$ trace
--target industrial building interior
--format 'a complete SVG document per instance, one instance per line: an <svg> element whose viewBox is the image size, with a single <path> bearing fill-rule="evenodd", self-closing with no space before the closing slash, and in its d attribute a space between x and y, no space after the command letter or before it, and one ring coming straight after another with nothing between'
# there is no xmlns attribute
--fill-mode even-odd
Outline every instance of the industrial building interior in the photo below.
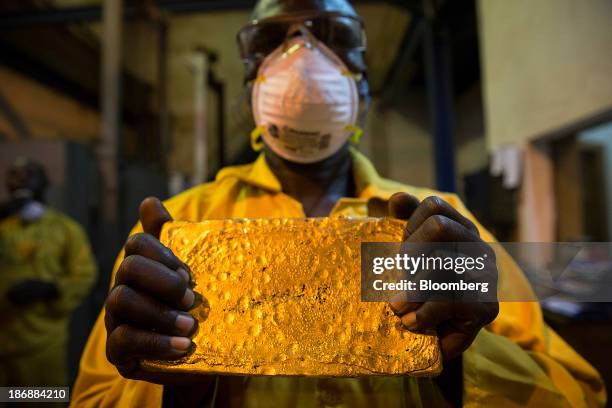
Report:
<svg viewBox="0 0 612 408"><path fill-rule="evenodd" d="M372 102L359 149L370 158L382 176L404 183L458 193L472 213L502 242L607 242L612 240L612 45L612 3L605 0L548 0L507 2L502 0L408 0L358 1L353 3L365 22L368 45L366 56ZM0 174L4 175L15 156L26 156L45 165L50 181L47 202L83 225L92 244L99 272L95 288L73 315L70 332L70 379L75 380L82 348L107 294L114 260L138 217L138 204L149 195L166 199L194 185L211 180L222 167L252 162L258 155L250 148L249 135L254 126L235 35L248 20L254 1L234 0L22 0L0 2ZM544 306L545 320L597 369L612 390L612 362L608 352L612 339L612 310L607 303L582 303L575 307ZM8 197L2 188L0 203Z"/></svg>

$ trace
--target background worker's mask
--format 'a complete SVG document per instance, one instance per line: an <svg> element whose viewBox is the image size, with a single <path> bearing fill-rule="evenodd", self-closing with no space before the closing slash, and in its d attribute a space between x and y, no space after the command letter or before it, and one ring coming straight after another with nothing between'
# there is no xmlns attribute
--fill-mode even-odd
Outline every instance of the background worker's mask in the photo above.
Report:
<svg viewBox="0 0 612 408"><path fill-rule="evenodd" d="M253 133L256 139L260 134L270 149L283 158L298 163L313 163L329 157L338 151L352 135L358 137L361 131L356 125L359 103L358 92L354 76L334 53L321 42L304 35L289 39L269 55L262 63L253 87L252 106L257 127Z"/></svg>
<svg viewBox="0 0 612 408"><path fill-rule="evenodd" d="M22 207L19 213L19 216L22 222L28 224L34 222L38 220L44 216L46 212L46 207L41 203L37 201L29 201Z"/></svg>
<svg viewBox="0 0 612 408"><path fill-rule="evenodd" d="M38 220L43 217L46 212L46 208L44 204L32 198L37 195L27 188L21 188L14 191L11 195L11 202L9 205L13 207L14 210L18 212L19 217L21 221L27 224Z"/></svg>

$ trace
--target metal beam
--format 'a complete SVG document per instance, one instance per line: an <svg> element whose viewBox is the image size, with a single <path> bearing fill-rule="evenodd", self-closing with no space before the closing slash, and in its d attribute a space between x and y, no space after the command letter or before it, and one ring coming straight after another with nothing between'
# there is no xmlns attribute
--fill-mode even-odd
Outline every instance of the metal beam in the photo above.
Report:
<svg viewBox="0 0 612 408"><path fill-rule="evenodd" d="M101 101L102 112L101 135L96 151L102 177L102 212L104 221L110 226L116 226L118 221L119 192L118 161L118 141L121 127L120 122L120 95L122 38L122 0L104 0L104 11L102 45Z"/></svg>
<svg viewBox="0 0 612 408"><path fill-rule="evenodd" d="M13 107L8 99L0 91L0 115L4 116L7 120L13 129L16 136L22 139L26 139L31 137L31 134L25 122L19 113Z"/></svg>
<svg viewBox="0 0 612 408"><path fill-rule="evenodd" d="M69 24L101 21L103 12L101 6L78 6L53 9L44 9L15 13L10 13L0 16L0 29L12 29L44 24ZM253 7L254 1L237 0L207 1L177 1L159 0L154 3L161 11L176 14L183 13L206 12L239 9L247 9ZM125 5L122 12L123 17L129 19L137 17L141 13L142 7L138 5Z"/></svg>
<svg viewBox="0 0 612 408"><path fill-rule="evenodd" d="M423 41L423 36L425 25L423 18L420 14L414 14L409 23L398 52L393 61L386 74L381 88L373 92L372 95L383 93L383 100L389 99L389 93L393 91L393 84L397 82L398 77L400 77L402 68L406 68L413 59L415 53Z"/></svg>
<svg viewBox="0 0 612 408"><path fill-rule="evenodd" d="M102 17L102 6L78 6L76 7L66 7L54 9L44 9L27 11L16 13L7 13L0 16L0 30L7 30L43 24L68 24L101 21ZM171 14L215 12L229 10L250 10L255 4L255 0L211 0L205 1L199 0L156 0L155 4L160 10ZM376 4L385 3L413 11L419 10L417 4L412 1L390 0L361 0L354 3ZM142 8L138 5L125 5L123 12L124 18L137 18Z"/></svg>
<svg viewBox="0 0 612 408"><path fill-rule="evenodd" d="M100 45L91 44L75 35L67 26L40 26L33 30L22 30L4 31L0 33L0 52L2 64L60 93L68 96L83 104L96 110L100 109L100 76L101 62ZM123 82L122 94L124 101L122 114L126 123L135 124L147 111L153 92L152 86L124 69L122 74Z"/></svg>
<svg viewBox="0 0 612 408"><path fill-rule="evenodd" d="M2 57L2 64L18 72L68 96L92 108L97 109L99 105L98 90L93 88L87 83L72 78L71 73L67 68L61 72L53 67L48 67L40 55L33 55L28 50L24 49L18 44L7 44L5 38L0 41L0 54ZM85 67L78 65L80 69L90 68L89 64ZM64 42L64 49L68 49L69 45ZM52 46L46 43L47 37L44 46L50 48ZM41 47L40 40L37 45Z"/></svg>
<svg viewBox="0 0 612 408"><path fill-rule="evenodd" d="M183 13L206 12L212 12L229 10L252 9L257 1L247 0L221 0L193 1L159 0L155 2L159 8L170 13Z"/></svg>
<svg viewBox="0 0 612 408"><path fill-rule="evenodd" d="M226 166L225 165L225 92L225 84L214 75L214 72L210 71L208 78L208 84L217 96L216 100L217 110L216 108L217 118L217 156L218 160L217 167L217 171Z"/></svg>
<svg viewBox="0 0 612 408"><path fill-rule="evenodd" d="M24 12L11 13L0 16L0 29L9 29L20 28L42 24L66 24L82 22L100 21L102 16L102 9L98 6L90 6L88 7L73 7L53 9L43 9Z"/></svg>
<svg viewBox="0 0 612 408"><path fill-rule="evenodd" d="M456 192L455 146L454 135L455 131L453 90L452 81L452 66L449 34L443 27L439 27L435 18L435 10L432 3L426 0L425 19L424 55L430 117L430 125L433 138L433 145L437 188L442 191Z"/></svg>
<svg viewBox="0 0 612 408"><path fill-rule="evenodd" d="M158 67L157 78L159 127L160 159L163 164L163 169L167 169L167 161L166 152L170 151L171 142L170 121L170 112L168 104L168 80L169 76L168 63L168 23L163 19L157 22L158 44L157 67Z"/></svg>
<svg viewBox="0 0 612 408"><path fill-rule="evenodd" d="M193 84L194 94L194 118L193 169L192 185L198 185L206 181L209 169L208 166L208 148L207 119L208 105L207 97L208 89L207 80L210 63L208 53L203 49L196 49L190 61L194 80Z"/></svg>

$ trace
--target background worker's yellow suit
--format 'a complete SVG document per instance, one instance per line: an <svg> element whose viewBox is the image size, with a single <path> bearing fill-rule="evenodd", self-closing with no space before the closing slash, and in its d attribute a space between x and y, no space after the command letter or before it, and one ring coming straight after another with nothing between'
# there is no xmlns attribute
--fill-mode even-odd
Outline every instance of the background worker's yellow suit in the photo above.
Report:
<svg viewBox="0 0 612 408"><path fill-rule="evenodd" d="M491 325L481 331L471 346L463 355L464 402L466 406L555 406L601 406L605 404L605 388L597 372L544 323L538 303L500 303L500 314ZM219 377L211 406L282 407L378 407L441 406L441 394L431 379L373 377L358 379L330 379L271 377ZM281 185L267 165L262 154L254 164L227 168L220 171L215 181L189 190L167 201L166 207L175 220L198 221L213 218L252 217L305 217L301 204L281 191ZM163 386L123 378L107 360L105 352L106 336L103 311L96 322L81 360L80 373L72 393L72 405L77 406L126 406L155 407L161 405ZM353 149L352 154L354 178L358 198L342 198L332 211L332 215L367 216L367 200L373 197L387 199L395 192L404 191L421 199L438 194L465 215L475 221L455 195L407 186L381 178L367 159ZM509 280L513 291L531 291L521 271L509 256L498 254L500 280ZM484 242L495 239L478 224ZM120 253L116 267L124 257Z"/></svg>
<svg viewBox="0 0 612 408"><path fill-rule="evenodd" d="M42 386L67 385L67 354L68 324L72 312L89 291L96 277L96 268L86 236L80 226L66 216L48 208L41 218L29 224L23 224L18 216L12 216L0 222L0 385L5 386ZM59 295L52 300L42 301L19 307L8 300L6 292L15 285L31 279L56 283Z"/></svg>

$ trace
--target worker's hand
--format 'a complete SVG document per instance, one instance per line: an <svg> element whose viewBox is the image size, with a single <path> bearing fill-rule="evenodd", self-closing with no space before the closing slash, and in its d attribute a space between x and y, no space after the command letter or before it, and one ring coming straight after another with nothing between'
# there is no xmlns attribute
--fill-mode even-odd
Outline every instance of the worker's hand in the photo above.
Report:
<svg viewBox="0 0 612 408"><path fill-rule="evenodd" d="M59 291L57 285L52 282L33 279L29 279L21 282L9 289L6 295L9 301L15 305L24 306L43 301L53 300L59 296Z"/></svg>
<svg viewBox="0 0 612 408"><path fill-rule="evenodd" d="M162 384L186 384L205 380L192 375L172 375L148 372L140 367L140 359L173 360L186 356L193 348L191 337L197 329L196 320L187 312L199 303L199 296L193 292L187 266L159 241L159 234L164 223L171 220L170 215L157 198L147 198L140 205L140 219L144 232L130 236L125 245L125 257L118 270L115 279L115 284L108 296L105 305L105 323L107 331L107 358L117 369L121 375L127 378L147 381Z"/></svg>
<svg viewBox="0 0 612 408"><path fill-rule="evenodd" d="M458 356L470 346L481 328L493 321L498 313L499 307L497 302L444 302L432 301L424 302L391 302L390 306L401 319L403 326L412 331L437 330L444 359L448 361ZM471 242L480 243L485 251L493 253L489 246L481 240L478 230L475 225L446 202L438 197L429 197L421 202L413 196L403 193L395 193L389 201L389 214L394 217L408 220L404 241L416 243L439 242Z"/></svg>

